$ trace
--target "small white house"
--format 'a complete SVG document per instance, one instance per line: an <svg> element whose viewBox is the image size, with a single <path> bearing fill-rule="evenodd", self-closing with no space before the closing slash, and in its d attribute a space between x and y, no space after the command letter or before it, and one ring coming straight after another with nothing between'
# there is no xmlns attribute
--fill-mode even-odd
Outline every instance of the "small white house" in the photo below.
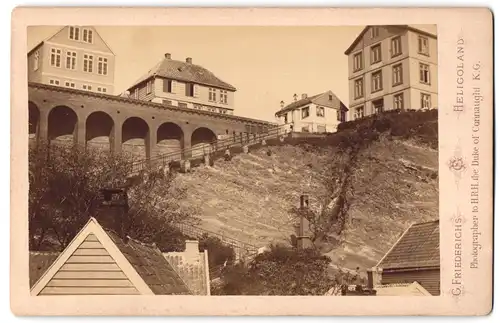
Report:
<svg viewBox="0 0 500 323"><path fill-rule="evenodd" d="M281 109L275 115L280 125L289 125L291 131L296 132L327 133L336 132L339 124L346 121L346 117L348 109L338 98L332 91L327 91L310 97L306 94L302 94L301 100L297 100L297 96L295 93L293 102L285 106L285 102L281 100Z"/></svg>

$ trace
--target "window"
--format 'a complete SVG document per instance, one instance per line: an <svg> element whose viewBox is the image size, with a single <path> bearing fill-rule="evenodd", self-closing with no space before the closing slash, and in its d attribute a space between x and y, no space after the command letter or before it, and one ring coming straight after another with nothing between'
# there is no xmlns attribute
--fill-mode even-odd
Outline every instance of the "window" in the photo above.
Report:
<svg viewBox="0 0 500 323"><path fill-rule="evenodd" d="M49 79L49 84L54 85L58 85L60 84L59 80L53 79Z"/></svg>
<svg viewBox="0 0 500 323"><path fill-rule="evenodd" d="M80 38L80 29L81 28L77 27L70 26L69 29L69 39L73 40L77 40L77 42Z"/></svg>
<svg viewBox="0 0 500 323"><path fill-rule="evenodd" d="M227 104L227 91L225 90L220 90L220 103Z"/></svg>
<svg viewBox="0 0 500 323"><path fill-rule="evenodd" d="M355 108L354 118L356 119L363 118L364 116L364 106L360 106L360 107Z"/></svg>
<svg viewBox="0 0 500 323"><path fill-rule="evenodd" d="M309 117L309 107L304 107L306 108L302 108L301 113L302 119L304 119L308 117Z"/></svg>
<svg viewBox="0 0 500 323"><path fill-rule="evenodd" d="M61 67L61 49L53 48L51 48L51 52L50 61L51 66L60 67Z"/></svg>
<svg viewBox="0 0 500 323"><path fill-rule="evenodd" d="M185 95L189 97L193 97L194 95L194 89L195 85L192 83L187 83L186 86Z"/></svg>
<svg viewBox="0 0 500 323"><path fill-rule="evenodd" d="M180 101L178 106L182 108L187 108L187 106L188 108L187 103L181 102Z"/></svg>
<svg viewBox="0 0 500 323"><path fill-rule="evenodd" d="M66 87L75 88L75 84L74 82L66 81L65 84Z"/></svg>
<svg viewBox="0 0 500 323"><path fill-rule="evenodd" d="M66 68L68 69L75 70L76 68L76 52L72 51L67 51L66 54Z"/></svg>
<svg viewBox="0 0 500 323"><path fill-rule="evenodd" d="M403 83L402 72L403 74L402 64L398 64L393 66L393 71L392 75L393 79L393 86L399 85Z"/></svg>
<svg viewBox="0 0 500 323"><path fill-rule="evenodd" d="M320 106L316 107L316 116L321 117L325 117L325 111L324 107L318 107Z"/></svg>
<svg viewBox="0 0 500 323"><path fill-rule="evenodd" d="M384 111L383 100L384 99L379 99L377 100L372 102L372 107L374 115L375 114L382 113Z"/></svg>
<svg viewBox="0 0 500 323"><path fill-rule="evenodd" d="M421 93L421 109L430 109L431 107L431 96L429 94Z"/></svg>
<svg viewBox="0 0 500 323"><path fill-rule="evenodd" d="M378 37L379 35L379 27L377 27L373 26L371 29L371 37L372 39Z"/></svg>
<svg viewBox="0 0 500 323"><path fill-rule="evenodd" d="M84 53L83 66L83 71L86 72L92 73L93 71L93 55L85 54Z"/></svg>
<svg viewBox="0 0 500 323"><path fill-rule="evenodd" d="M209 101L214 102L216 102L216 89L213 88L209 88Z"/></svg>
<svg viewBox="0 0 500 323"><path fill-rule="evenodd" d="M162 102L164 104L168 105L172 105L172 101L171 100L167 100L163 99Z"/></svg>
<svg viewBox="0 0 500 323"><path fill-rule="evenodd" d="M430 76L429 65L420 63L420 82L426 84L430 84Z"/></svg>
<svg viewBox="0 0 500 323"><path fill-rule="evenodd" d="M91 91L92 89L92 87L93 86L89 85L84 84L83 86L82 84L82 89L85 90ZM98 89L100 89L99 87Z"/></svg>
<svg viewBox="0 0 500 323"><path fill-rule="evenodd" d="M418 53L424 55L429 55L429 46L428 39L427 37L419 36L418 41Z"/></svg>
<svg viewBox="0 0 500 323"><path fill-rule="evenodd" d="M172 80L163 79L163 92L170 93L172 93Z"/></svg>
<svg viewBox="0 0 500 323"><path fill-rule="evenodd" d="M139 89L137 88L135 88L134 93L134 99L138 99L139 97Z"/></svg>
<svg viewBox="0 0 500 323"><path fill-rule="evenodd" d="M362 52L361 52L354 54L353 59L353 71L355 72L361 70L363 67Z"/></svg>
<svg viewBox="0 0 500 323"><path fill-rule="evenodd" d="M108 73L108 59L103 57L98 57L98 74L103 75L107 75Z"/></svg>
<svg viewBox="0 0 500 323"><path fill-rule="evenodd" d="M146 93L149 94L152 92L153 84L153 80L149 80L146 84Z"/></svg>
<svg viewBox="0 0 500 323"><path fill-rule="evenodd" d="M382 90L383 86L382 85L382 72L380 69L379 71L372 73L372 81L371 86L372 92L376 92Z"/></svg>
<svg viewBox="0 0 500 323"><path fill-rule="evenodd" d="M399 93L401 94L394 95L394 109L401 110L405 109L404 108L404 98L403 93Z"/></svg>
<svg viewBox="0 0 500 323"><path fill-rule="evenodd" d="M357 99L363 97L364 93L363 86L364 88L364 85L363 78L360 78L354 81L354 98Z"/></svg>
<svg viewBox="0 0 500 323"><path fill-rule="evenodd" d="M34 60L33 69L34 71L38 70L39 66L39 51L36 51L34 54Z"/></svg>
<svg viewBox="0 0 500 323"><path fill-rule="evenodd" d="M329 101L333 101L333 95L330 94L329 97Z"/></svg>
<svg viewBox="0 0 500 323"><path fill-rule="evenodd" d="M371 47L371 62L372 64L380 62L382 58L381 57L381 45L379 44L376 45Z"/></svg>
<svg viewBox="0 0 500 323"><path fill-rule="evenodd" d="M91 43L93 42L93 31L85 28L84 30L83 28L83 34L82 39L84 42Z"/></svg>
<svg viewBox="0 0 500 323"><path fill-rule="evenodd" d="M401 37L399 36L391 39L391 51L392 57L394 57L399 55L402 53L401 42Z"/></svg>

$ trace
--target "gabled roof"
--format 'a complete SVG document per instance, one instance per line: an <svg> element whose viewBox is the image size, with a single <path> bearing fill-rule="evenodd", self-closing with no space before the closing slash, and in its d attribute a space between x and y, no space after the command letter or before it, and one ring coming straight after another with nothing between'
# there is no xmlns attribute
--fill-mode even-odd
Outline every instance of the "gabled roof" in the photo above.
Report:
<svg viewBox="0 0 500 323"><path fill-rule="evenodd" d="M346 55L350 54L351 52L361 39L368 30L374 26L368 25L361 32L347 49L344 53ZM413 31L432 38L437 38L437 36L414 27L407 25L390 25L394 27L399 27L408 30Z"/></svg>
<svg viewBox="0 0 500 323"><path fill-rule="evenodd" d="M64 26L62 27L55 33L41 41L30 50L28 52L28 56L34 51L45 43L65 29L67 27L69 27L69 24L68 26ZM93 32L97 34L98 37L102 40L105 45L114 56L114 52L113 51L107 43L100 35L94 26L87 26L85 27L92 28Z"/></svg>
<svg viewBox="0 0 500 323"><path fill-rule="evenodd" d="M316 103L318 99L322 97L323 96L329 95L333 95L333 102L339 102L341 107L344 111L347 111L348 109L340 100L331 90L324 92L316 95L295 101L289 104L278 111L275 115L279 115L283 113L288 111L297 109L312 103ZM321 106L330 106L328 105L324 105L324 104Z"/></svg>
<svg viewBox="0 0 500 323"><path fill-rule="evenodd" d="M394 269L399 269L416 268L420 269L432 267L440 267L439 219L435 221L414 224L409 227L376 266L383 270Z"/></svg>
<svg viewBox="0 0 500 323"><path fill-rule="evenodd" d="M132 85L127 89L129 90L146 81L154 77L166 78L179 81L190 82L202 85L212 86L214 87L231 91L236 91L235 87L227 83L216 77L213 73L201 66L194 64L171 59L165 57Z"/></svg>
<svg viewBox="0 0 500 323"><path fill-rule="evenodd" d="M416 281L412 283L394 284L390 284L374 286L377 296L433 296L421 285Z"/></svg>
<svg viewBox="0 0 500 323"><path fill-rule="evenodd" d="M95 238L102 246L133 286L134 290L140 294L145 295L177 295L190 294L189 290L184 282L163 256L160 250L153 245L148 245L132 239L125 241L112 231L104 228L98 223L96 219L92 217L66 248L58 256L48 268L35 283L31 290L32 295L39 295L40 293L74 254L77 249L91 236Z"/></svg>

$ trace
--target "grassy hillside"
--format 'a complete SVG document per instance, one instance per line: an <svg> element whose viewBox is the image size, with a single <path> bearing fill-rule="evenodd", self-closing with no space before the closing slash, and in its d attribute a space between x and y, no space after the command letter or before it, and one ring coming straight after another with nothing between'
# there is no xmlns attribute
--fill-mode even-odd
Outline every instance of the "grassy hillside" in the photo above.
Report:
<svg viewBox="0 0 500 323"><path fill-rule="evenodd" d="M398 237L412 222L426 221L438 217L438 183L437 116L421 115L393 114L373 126L370 120L361 122L377 128L381 132L376 140L360 152L353 176L354 197L351 202L348 226L343 243L339 246L322 245L322 250L333 259L335 264L344 268L368 267L374 265L392 245ZM293 224L295 220L289 211L291 207L298 205L300 194L308 193L314 206L318 192L325 192L322 188L325 170L335 150L336 137L359 127L359 121L345 124L341 130L320 144L307 143L259 148L247 154L236 155L231 161L218 160L213 167L198 167L188 174L180 174L177 179L178 185L187 187L189 196L185 203L197 206L202 210L202 227L262 247L272 242L289 240L290 234L294 233ZM271 155L267 154L269 148Z"/></svg>

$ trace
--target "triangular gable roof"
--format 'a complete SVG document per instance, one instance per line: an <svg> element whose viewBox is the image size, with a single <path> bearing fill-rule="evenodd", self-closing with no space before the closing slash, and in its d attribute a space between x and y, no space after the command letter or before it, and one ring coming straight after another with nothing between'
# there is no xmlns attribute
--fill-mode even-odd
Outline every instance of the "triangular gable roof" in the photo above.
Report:
<svg viewBox="0 0 500 323"><path fill-rule="evenodd" d="M131 239L125 243L118 235L109 230L104 229L94 218L90 218L87 223L64 250L50 266L47 270L34 285L31 290L31 295L38 295L54 277L63 266L88 237L93 235L106 251L133 286L140 295L189 294L187 287L180 277L179 277L164 258L160 250L155 247L149 246Z"/></svg>
<svg viewBox="0 0 500 323"><path fill-rule="evenodd" d="M374 286L377 296L433 296L421 285L416 281L412 283L396 284L390 284Z"/></svg>
<svg viewBox="0 0 500 323"><path fill-rule="evenodd" d="M294 110L301 107L312 103L316 103L321 97L328 95L333 95L333 97L334 101L338 101L340 103L340 107L345 111L348 111L348 109L342 102L333 92L333 91L330 90L325 92L318 94L302 99L293 102L284 107L274 115L278 115L291 110ZM324 104L321 106L329 106Z"/></svg>
<svg viewBox="0 0 500 323"><path fill-rule="evenodd" d="M413 224L402 234L398 240L380 261L376 266L384 270L391 269L440 267L440 253L439 230L439 219L435 221Z"/></svg>
<svg viewBox="0 0 500 323"><path fill-rule="evenodd" d="M41 41L35 46L30 50L28 52L28 56L34 51L41 46L46 42L49 41L65 29L66 28L71 26L69 25L61 27L57 32L54 33L50 36ZM106 41L105 40L99 33L94 26L78 26L80 27L91 28L96 35L101 39L109 51L114 55L115 55L113 51Z"/></svg>
<svg viewBox="0 0 500 323"><path fill-rule="evenodd" d="M344 53L345 55L349 55L354 48L358 43L367 31L372 27L374 27L371 25L367 25L356 38L353 42L347 49ZM407 25L390 25L393 27L399 27L408 30L416 32L429 37L436 38L437 38L437 36L414 27Z"/></svg>
<svg viewBox="0 0 500 323"><path fill-rule="evenodd" d="M203 85L211 86L232 91L236 91L235 87L223 81L217 77L210 71L203 67L198 65L168 58L164 58L154 66L145 74L138 79L132 86L128 87L129 91L138 85L154 77L161 77L179 81L190 82Z"/></svg>

